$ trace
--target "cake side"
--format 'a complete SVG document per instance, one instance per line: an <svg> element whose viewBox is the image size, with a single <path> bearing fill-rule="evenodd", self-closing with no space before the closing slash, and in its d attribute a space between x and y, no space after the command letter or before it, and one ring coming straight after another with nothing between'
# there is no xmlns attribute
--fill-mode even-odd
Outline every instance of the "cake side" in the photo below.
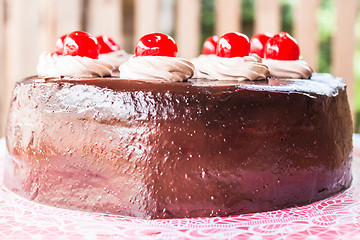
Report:
<svg viewBox="0 0 360 240"><path fill-rule="evenodd" d="M14 91L6 132L7 147L9 152L6 164L4 183L10 189L34 201L59 207L147 218L158 218L218 216L270 210L305 204L330 196L350 186L351 182L350 168L352 156L352 123L344 85L340 84L332 88L331 95L285 89L282 81L272 80L272 89L268 89L270 81L248 86L231 85L217 86L205 86L193 83L158 83L113 79L93 80L83 83L77 83L72 80L51 81L34 78L18 84Z"/></svg>

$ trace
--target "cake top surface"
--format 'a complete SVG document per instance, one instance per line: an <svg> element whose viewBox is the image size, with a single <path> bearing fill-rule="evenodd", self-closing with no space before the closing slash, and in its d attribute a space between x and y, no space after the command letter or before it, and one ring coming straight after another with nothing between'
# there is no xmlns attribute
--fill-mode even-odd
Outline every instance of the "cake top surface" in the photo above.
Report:
<svg viewBox="0 0 360 240"><path fill-rule="evenodd" d="M30 77L19 83L22 84L31 84L52 83L76 85L91 85L103 88L112 89L116 91L170 91L174 92L200 89L207 91L235 91L240 89L252 91L265 91L274 92L297 93L301 93L310 95L321 95L336 96L339 92L339 90L344 90L347 84L340 78L335 77L330 74L324 73L314 73L310 79L283 79L269 78L268 80L258 81L223 81L203 79L191 79L187 82L163 82L148 80L131 80L121 79L117 77L97 78L74 78L66 77L54 78Z"/></svg>

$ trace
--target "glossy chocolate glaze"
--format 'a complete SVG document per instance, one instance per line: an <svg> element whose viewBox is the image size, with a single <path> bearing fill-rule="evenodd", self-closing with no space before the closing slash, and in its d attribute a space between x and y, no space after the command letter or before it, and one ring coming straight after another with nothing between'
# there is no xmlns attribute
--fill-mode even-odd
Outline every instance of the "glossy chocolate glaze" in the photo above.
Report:
<svg viewBox="0 0 360 240"><path fill-rule="evenodd" d="M350 170L352 157L352 124L345 86L343 82L330 76L319 74L312 80L273 80L258 82L218 82L202 80L192 80L187 83L162 83L147 81L132 81L115 78L93 79L44 79L33 77L20 82L15 87L6 130L6 138L9 155L6 161L4 183L10 189L31 200L58 207L146 218L170 218L220 216L271 210L307 204L328 197L350 186L352 178ZM308 84L324 83L324 88L307 90Z"/></svg>

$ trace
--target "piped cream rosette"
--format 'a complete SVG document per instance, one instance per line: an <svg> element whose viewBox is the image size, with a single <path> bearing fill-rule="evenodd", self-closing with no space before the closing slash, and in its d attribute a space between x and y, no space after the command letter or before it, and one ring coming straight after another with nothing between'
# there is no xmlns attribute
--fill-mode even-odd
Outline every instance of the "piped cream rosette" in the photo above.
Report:
<svg viewBox="0 0 360 240"><path fill-rule="evenodd" d="M193 76L194 72L194 66L191 62L179 57L153 56L131 56L128 61L122 64L119 68L120 78L125 79L137 80L141 79L146 80L155 80L171 82L181 82L186 81Z"/></svg>
<svg viewBox="0 0 360 240"><path fill-rule="evenodd" d="M263 63L267 66L270 72L270 77L279 78L303 79L307 79L311 77L313 72L312 68L309 65L306 61L299 59L301 60L279 60L267 59L263 59Z"/></svg>
<svg viewBox="0 0 360 240"><path fill-rule="evenodd" d="M215 55L201 55L197 58L193 59L192 61L195 66L195 78L204 78L218 80L236 80L240 81L247 80L264 80L269 75L269 71L267 66L262 63L262 59L255 54L251 55L242 57L233 57L231 58L219 57Z"/></svg>
<svg viewBox="0 0 360 240"><path fill-rule="evenodd" d="M39 62L37 66L37 72L39 76L46 77L59 77L63 76L76 77L102 77L111 76L114 66L107 62L98 59L94 59L87 57L65 55L60 55L49 53L44 53L40 55Z"/></svg>

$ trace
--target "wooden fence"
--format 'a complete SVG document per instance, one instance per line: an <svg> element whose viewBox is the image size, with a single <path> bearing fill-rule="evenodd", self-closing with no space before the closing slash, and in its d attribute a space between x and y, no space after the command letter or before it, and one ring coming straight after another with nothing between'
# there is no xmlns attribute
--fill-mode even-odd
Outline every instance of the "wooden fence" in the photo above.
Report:
<svg viewBox="0 0 360 240"><path fill-rule="evenodd" d="M108 34L118 40L123 48L131 52L137 39L143 34L154 31L173 32L179 48L179 55L186 58L192 58L199 54L201 27L201 0L54 0L0 0L0 97L1 101L0 110L0 135L3 135L4 124L10 95L15 82L20 80L26 76L35 74L39 53L52 50L57 37L65 33L75 30L84 30L94 34ZM359 0L336 0L336 30L333 37L332 54L332 73L345 79L348 85L349 97L352 109L354 109L355 80L354 75L354 56L356 45L355 28L359 5ZM294 10L294 36L300 44L303 57L317 70L317 60L319 50L317 12L320 5L320 0L294 0L296 4ZM215 34L220 35L229 31L241 31L241 14L248 9L241 9L241 0L207 0L215 2ZM271 32L275 33L281 30L281 15L280 0L255 0L255 17L254 32Z"/></svg>

